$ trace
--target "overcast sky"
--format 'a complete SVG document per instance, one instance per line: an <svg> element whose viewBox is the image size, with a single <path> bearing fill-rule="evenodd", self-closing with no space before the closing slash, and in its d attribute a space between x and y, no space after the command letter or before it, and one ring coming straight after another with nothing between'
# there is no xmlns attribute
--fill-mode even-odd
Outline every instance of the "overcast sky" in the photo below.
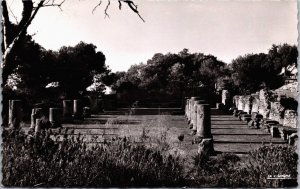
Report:
<svg viewBox="0 0 300 189"><path fill-rule="evenodd" d="M221 1L173 0L149 0L137 1L139 11L146 22L142 22L130 9L124 6L122 10L119 10L117 1L113 0L108 11L110 19L104 17L105 0L99 8L92 15L92 11L98 0L67 0L63 6L63 12L56 8L43 8L37 15L29 29L29 33L34 34L34 39L45 48L56 50L65 45L74 45L81 41L96 44L98 51L102 51L106 57L106 64L114 71L125 71L133 64L144 63L156 53L178 52L187 47L192 52L200 52L215 55L218 59L228 63L237 56L249 53L267 52L271 45L284 43L297 44L297 1ZM7 1L13 10L20 10L21 6L18 0Z"/></svg>

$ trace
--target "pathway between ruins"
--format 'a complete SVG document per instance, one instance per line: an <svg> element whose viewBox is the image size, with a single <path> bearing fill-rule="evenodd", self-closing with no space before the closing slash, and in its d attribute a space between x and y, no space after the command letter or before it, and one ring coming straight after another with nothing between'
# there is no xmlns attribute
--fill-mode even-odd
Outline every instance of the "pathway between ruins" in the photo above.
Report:
<svg viewBox="0 0 300 189"><path fill-rule="evenodd" d="M144 129L152 139L151 143L157 139L159 140L163 132L167 132L167 141L171 144L174 149L179 149L183 154L190 155L197 153L197 144L192 144L193 138L187 122L183 115L125 115L126 111L117 111L115 112L105 112L105 114L94 115L90 118L86 118L83 122L68 124L63 124L63 128L69 128L68 135L76 135L80 133L86 135L86 141L91 142L103 142L104 138L110 138L116 136L134 136L138 139ZM214 141L214 150L218 153L225 152L239 154L245 154L251 150L257 148L263 144L281 144L286 143L280 138L272 138L270 134L261 129L252 129L248 127L246 123L239 120L231 115L225 115L222 111L212 108L211 111L211 130ZM183 134L184 138L182 142L179 143L178 136ZM95 137L99 137L96 140Z"/></svg>

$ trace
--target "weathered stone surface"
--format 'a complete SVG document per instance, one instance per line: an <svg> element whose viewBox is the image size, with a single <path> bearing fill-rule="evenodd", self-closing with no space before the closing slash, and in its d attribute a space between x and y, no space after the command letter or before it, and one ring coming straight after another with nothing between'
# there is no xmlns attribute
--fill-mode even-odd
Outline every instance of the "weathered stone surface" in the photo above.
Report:
<svg viewBox="0 0 300 189"><path fill-rule="evenodd" d="M270 112L269 119L277 121L281 124L283 124L283 120L284 112L285 108L279 103L281 102L271 102L271 107Z"/></svg>
<svg viewBox="0 0 300 189"><path fill-rule="evenodd" d="M199 155L208 156L214 153L213 140L212 138L204 138L206 139L202 139L199 144L198 147L198 153Z"/></svg>
<svg viewBox="0 0 300 189"><path fill-rule="evenodd" d="M262 89L262 90L259 91L259 108L258 112L263 115L264 118L269 118L270 108L270 102L269 95L267 90Z"/></svg>
<svg viewBox="0 0 300 189"><path fill-rule="evenodd" d="M259 108L259 103L260 103L259 99L259 95L254 94L250 95L253 97L252 104L252 108L251 113L254 112L258 112Z"/></svg>
<svg viewBox="0 0 300 189"><path fill-rule="evenodd" d="M203 100L195 100L194 103L192 110L193 111L191 120L192 130L195 131L197 131L197 117L199 113L197 107L199 104L202 104L206 102ZM195 133L197 132L193 132Z"/></svg>
<svg viewBox="0 0 300 189"><path fill-rule="evenodd" d="M20 125L22 118L22 113L23 115L22 108L22 101L20 100L9 100L9 127L13 128L17 128L21 126Z"/></svg>
<svg viewBox="0 0 300 189"><path fill-rule="evenodd" d="M204 138L210 138L212 137L211 132L211 115L210 108L209 104L198 104L197 107L197 128L196 126L197 134L195 134L199 137Z"/></svg>
<svg viewBox="0 0 300 189"><path fill-rule="evenodd" d="M252 109L252 105L253 97L250 95L246 95L248 96L244 96L243 99L244 109L242 110L248 114L251 114Z"/></svg>
<svg viewBox="0 0 300 189"><path fill-rule="evenodd" d="M283 125L284 126L295 128L299 127L297 125L297 112L293 110L285 110L284 116Z"/></svg>
<svg viewBox="0 0 300 189"><path fill-rule="evenodd" d="M244 101L244 97L243 96L239 96L238 101L238 108L237 106L238 110L240 110L244 111L245 105Z"/></svg>

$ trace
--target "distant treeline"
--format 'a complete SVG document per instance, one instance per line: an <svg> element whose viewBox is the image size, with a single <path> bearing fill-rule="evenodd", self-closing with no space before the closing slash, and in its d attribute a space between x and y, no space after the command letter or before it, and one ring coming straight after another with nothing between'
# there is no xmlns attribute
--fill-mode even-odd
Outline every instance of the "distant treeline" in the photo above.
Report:
<svg viewBox="0 0 300 189"><path fill-rule="evenodd" d="M282 86L284 81L284 76L279 74L282 68L286 66L297 62L298 52L296 46L292 46L287 44L279 45L273 45L269 50L268 54L249 54L241 56L235 59L229 64L224 63L212 55L206 55L202 53L190 53L187 48L178 53L156 54L145 63L136 64L131 66L127 72L120 72L112 73L105 63L105 55L101 52L96 50L97 46L81 42L73 47L68 47L64 46L57 51L47 50L32 40L31 36L27 36L10 57L9 57L7 66L3 70L3 89L4 99L19 97L34 101L39 101L43 99L52 99L56 100L64 98L77 98L92 93L102 97L105 85L111 87L118 94L120 98L138 98L142 96L154 97L177 98L181 98L185 95L190 94L198 87L205 86L211 91L215 90L216 83L220 83L223 79L227 79L227 87L231 89L234 93L244 94L248 94L256 91L263 87L267 87L272 89Z"/></svg>

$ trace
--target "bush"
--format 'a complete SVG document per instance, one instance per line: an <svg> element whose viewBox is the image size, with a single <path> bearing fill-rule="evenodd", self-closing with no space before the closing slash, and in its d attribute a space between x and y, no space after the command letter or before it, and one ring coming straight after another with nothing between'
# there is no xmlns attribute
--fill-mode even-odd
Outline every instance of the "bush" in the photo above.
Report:
<svg viewBox="0 0 300 189"><path fill-rule="evenodd" d="M24 134L21 130L13 130L3 132L3 180L2 182L4 186L25 187L35 186L44 187L134 187L149 186L147 187L167 186L171 187L185 185L183 166L182 160L178 157L172 156L167 154L163 151L153 148L146 147L142 144L135 144L125 138L119 138L99 144L88 145L84 142L84 136L80 136L68 138L66 134L58 135L53 140L50 131L46 131L38 135L33 136Z"/></svg>
<svg viewBox="0 0 300 189"><path fill-rule="evenodd" d="M239 186L268 187L283 187L285 184L283 179L268 179L268 177L276 177L282 175L288 175L292 178L290 183L286 183L288 184L292 184L292 186L296 186L296 183L292 183L297 177L297 167L298 155L296 152L295 148L287 145L271 145L265 146L251 152L249 160L245 162L245 166L241 167L232 177L236 179L232 183L233 186Z"/></svg>
<svg viewBox="0 0 300 189"><path fill-rule="evenodd" d="M205 157L197 155L198 156L193 157L195 169L194 170L195 178L193 186L198 187L273 187L296 186L297 184L295 178L297 178L297 164L298 156L294 148L286 145L270 145L268 146L264 146L249 153L249 157L241 159L237 156L233 154L221 154L215 157ZM289 175L291 179L287 180L279 179L267 179L271 176L275 177L281 175Z"/></svg>

